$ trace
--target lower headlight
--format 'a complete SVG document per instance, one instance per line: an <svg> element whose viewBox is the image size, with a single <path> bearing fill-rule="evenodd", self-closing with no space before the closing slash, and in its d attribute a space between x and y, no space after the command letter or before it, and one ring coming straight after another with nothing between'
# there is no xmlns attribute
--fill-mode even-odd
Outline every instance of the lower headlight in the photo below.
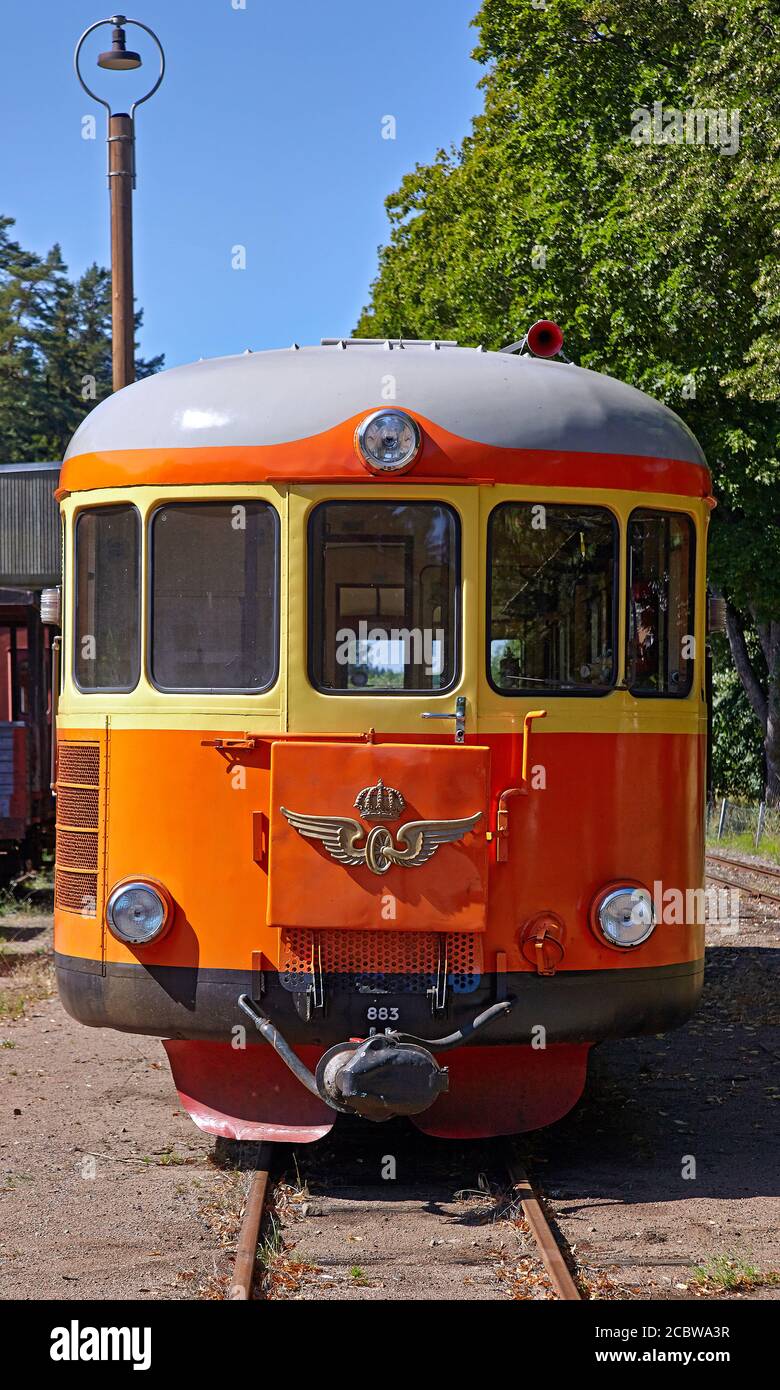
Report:
<svg viewBox="0 0 780 1390"><path fill-rule="evenodd" d="M597 901L594 922L598 932L609 945L622 948L638 947L649 938L656 926L652 898L648 890L634 885L626 885L613 888Z"/></svg>
<svg viewBox="0 0 780 1390"><path fill-rule="evenodd" d="M170 898L162 886L138 879L129 879L117 885L110 894L106 909L107 925L114 936L125 944L143 945L151 943L163 935L169 923L171 906Z"/></svg>

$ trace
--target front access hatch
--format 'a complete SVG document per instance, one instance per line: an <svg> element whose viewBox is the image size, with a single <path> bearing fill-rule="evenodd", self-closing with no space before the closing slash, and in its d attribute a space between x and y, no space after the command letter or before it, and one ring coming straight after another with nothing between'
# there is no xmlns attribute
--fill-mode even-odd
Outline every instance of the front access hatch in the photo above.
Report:
<svg viewBox="0 0 780 1390"><path fill-rule="evenodd" d="M485 925L487 886L487 838L489 802L489 749L476 747L279 741L272 744L268 922L271 926L291 928L483 932Z"/></svg>

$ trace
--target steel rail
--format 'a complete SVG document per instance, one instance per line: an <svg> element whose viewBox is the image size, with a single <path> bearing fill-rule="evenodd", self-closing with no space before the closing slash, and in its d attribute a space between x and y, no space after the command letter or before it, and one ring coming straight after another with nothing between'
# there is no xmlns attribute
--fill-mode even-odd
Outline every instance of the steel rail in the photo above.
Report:
<svg viewBox="0 0 780 1390"><path fill-rule="evenodd" d="M748 883L743 879L729 878L706 871L706 880L740 890L750 897L776 905L780 903L780 894L773 893L765 889L758 888Z"/></svg>
<svg viewBox="0 0 780 1390"><path fill-rule="evenodd" d="M750 863L719 854L713 853L706 853L706 859L713 864L721 864L747 872L774 879L780 880L780 868L776 868L765 863L758 864L754 862Z"/></svg>
<svg viewBox="0 0 780 1390"><path fill-rule="evenodd" d="M582 1297L567 1266L548 1220L539 1201L534 1192L526 1171L515 1159L509 1161L509 1170L515 1192L519 1195L523 1213L539 1250L540 1256L549 1275L559 1299L565 1301L581 1301Z"/></svg>
<svg viewBox="0 0 780 1390"><path fill-rule="evenodd" d="M263 1214L269 1179L270 1155L264 1154L262 1160L267 1166L257 1169L253 1174L239 1235L232 1283L226 1296L231 1301L246 1301L251 1299L259 1233Z"/></svg>

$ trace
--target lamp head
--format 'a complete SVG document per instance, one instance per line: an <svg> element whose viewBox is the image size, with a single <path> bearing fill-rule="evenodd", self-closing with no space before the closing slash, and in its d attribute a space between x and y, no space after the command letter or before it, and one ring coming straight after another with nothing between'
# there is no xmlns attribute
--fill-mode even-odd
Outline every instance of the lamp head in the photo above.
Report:
<svg viewBox="0 0 780 1390"><path fill-rule="evenodd" d="M138 52L126 49L126 42L124 28L126 21L124 14L112 17L111 22L114 26L112 33L112 44L111 49L100 53L97 60L98 66L103 69L121 71L133 70L142 66L142 58Z"/></svg>

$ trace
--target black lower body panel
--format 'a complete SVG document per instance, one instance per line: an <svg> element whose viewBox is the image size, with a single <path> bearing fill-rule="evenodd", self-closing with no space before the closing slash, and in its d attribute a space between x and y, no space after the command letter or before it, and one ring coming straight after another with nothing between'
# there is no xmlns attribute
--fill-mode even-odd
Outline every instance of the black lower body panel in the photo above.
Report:
<svg viewBox="0 0 780 1390"><path fill-rule="evenodd" d="M290 1043L328 1046L349 1037L364 1037L373 1028L381 1031L389 1027L430 1040L459 1028L497 998L515 997L515 1007L475 1036L478 1044L527 1044L541 1035L533 1030L544 1027L546 1043L595 1042L610 1038L665 1031L684 1022L696 1008L703 981L704 961L684 962L660 967L586 971L561 971L547 978L528 971L482 976L476 989L462 993L448 991L445 1009L434 1013L423 980L416 992L407 986L401 993L366 988L342 975L323 976L323 1008L313 1008L309 991L286 989L277 973L248 971L94 962L56 954L58 988L66 1010L83 1024L174 1039L231 1041L233 1028L248 1021L236 1002L242 992L255 999ZM251 1028L247 1028L247 1042L261 1041Z"/></svg>

